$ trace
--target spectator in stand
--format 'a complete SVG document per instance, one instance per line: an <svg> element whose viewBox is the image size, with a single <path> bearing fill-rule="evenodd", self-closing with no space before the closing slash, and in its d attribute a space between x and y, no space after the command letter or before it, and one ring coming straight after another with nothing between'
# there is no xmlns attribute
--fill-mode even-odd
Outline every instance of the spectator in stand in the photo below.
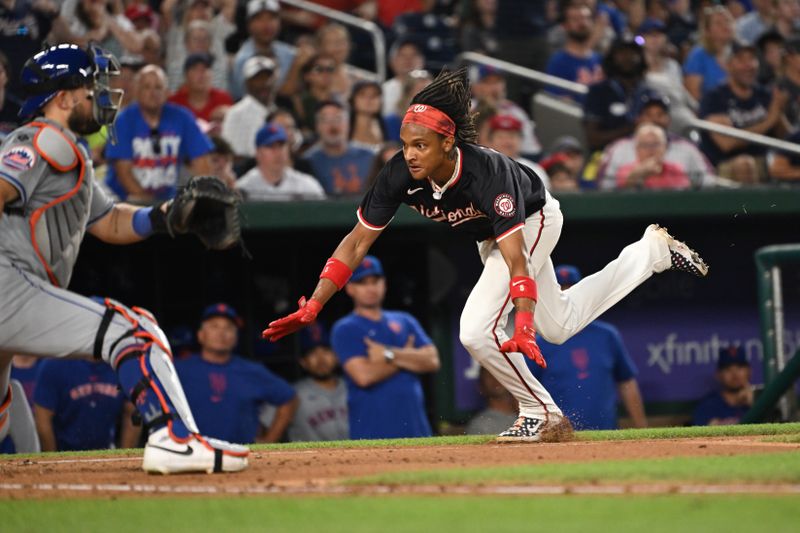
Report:
<svg viewBox="0 0 800 533"><path fill-rule="evenodd" d="M576 429L617 429L617 404L620 399L631 419L633 427L643 428L647 426L642 399L636 379L637 370L627 351L618 330L610 324L596 319L563 344L553 345L537 335L537 342L544 353L549 353L547 369L543 369L530 360L525 360L533 374L551 394L554 400ZM572 265L560 265L555 268L556 277L563 292L582 279L579 270Z"/></svg>
<svg viewBox="0 0 800 533"><path fill-rule="evenodd" d="M785 43L785 54L783 58L783 65L782 74L777 81L776 86L788 95L788 101L785 108L785 115L790 126L793 129L800 127L800 39L795 39Z"/></svg>
<svg viewBox="0 0 800 533"><path fill-rule="evenodd" d="M788 131L783 114L789 97L785 91L776 88L771 92L756 83L759 63L755 47L741 43L735 43L727 60L728 81L706 95L701 102L699 116L712 122L755 133L781 138ZM741 183L757 183L766 179L766 147L716 133L703 132L701 148L721 176Z"/></svg>
<svg viewBox="0 0 800 533"><path fill-rule="evenodd" d="M109 188L122 200L145 202L168 199L174 196L184 160L189 160L191 175L207 174L210 170L207 155L212 149L211 142L199 129L193 116L183 107L167 102L167 85L165 73L160 67L148 65L137 74L136 83L137 102L129 106L120 113L116 121L117 143L106 145L106 158L110 165L107 181Z"/></svg>
<svg viewBox="0 0 800 533"><path fill-rule="evenodd" d="M681 166L665 159L668 144L666 132L659 126L652 124L642 124L637 129L633 137L635 156L635 161L621 166L616 174L616 189L622 189L626 188L658 190L665 189L688 189L691 185L691 181L685 169Z"/></svg>
<svg viewBox="0 0 800 533"><path fill-rule="evenodd" d="M645 84L649 87L666 96L670 103L671 131L678 133L683 133L690 127L695 116L698 104L682 83L682 70L680 64L669 55L671 46L667 40L665 24L658 19L648 19L639 28L638 32L644 39L643 45L647 67L645 78Z"/></svg>
<svg viewBox="0 0 800 533"><path fill-rule="evenodd" d="M246 78L244 71L245 61L254 56L265 56L274 58L277 67L276 72L276 86L281 87L293 61L295 53L290 45L277 40L281 27L279 14L280 8L278 0L249 0L247 4L247 27L249 38L244 42L234 58L230 90L235 99L244 95L244 82Z"/></svg>
<svg viewBox="0 0 800 533"><path fill-rule="evenodd" d="M588 146L593 151L602 150L610 143L633 132L635 123L631 115L631 107L637 93L642 89L646 63L642 47L633 40L618 40L612 46L605 58L603 63L606 79L590 86L584 105L584 124Z"/></svg>
<svg viewBox="0 0 800 533"><path fill-rule="evenodd" d="M196 422L203 434L211 437L239 443L268 442L279 442L292 418L297 406L297 399L294 391L289 384L260 364L252 362L234 354L242 321L234 309L227 304L219 303L208 306L203 312L197 336L200 347L200 352L185 359L175 361L175 366ZM258 418L259 410L265 403L276 406L275 416L269 428L262 426Z"/></svg>
<svg viewBox="0 0 800 533"><path fill-rule="evenodd" d="M126 53L135 54L141 54L143 47L143 37L141 33L137 32L130 20L121 12L114 12L116 8L113 2L106 0L78 0L74 2L66 1L61 5L61 13L69 22L69 30L73 37L72 41L81 46L85 46L93 41L116 57L120 57Z"/></svg>
<svg viewBox="0 0 800 533"><path fill-rule="evenodd" d="M386 291L386 282L382 265L376 257L367 255L354 271L345 289L354 304L353 312L335 323L331 335L332 346L343 367L348 393L350 439L406 438L431 436L431 430L425 411L424 397L418 375L437 371L439 367L438 351L417 320L408 313L385 310L382 306Z"/></svg>
<svg viewBox="0 0 800 533"><path fill-rule="evenodd" d="M580 191L580 187L579 178L570 169L567 163L568 157L562 153L558 153L550 156L542 161L542 166L548 174L550 185L550 192L556 194L564 192L571 193Z"/></svg>
<svg viewBox="0 0 800 533"><path fill-rule="evenodd" d="M10 68L10 64L7 57L4 53L0 52L0 143L10 133L17 128L20 121L18 114L22 101L14 95L7 92L7 88L9 83Z"/></svg>
<svg viewBox="0 0 800 533"><path fill-rule="evenodd" d="M255 157L255 140L256 132L264 125L266 117L274 108L275 71L276 67L275 62L270 58L262 56L252 56L244 65L243 72L247 94L227 111L222 125L221 136L233 147L236 157L240 160Z"/></svg>
<svg viewBox="0 0 800 533"><path fill-rule="evenodd" d="M735 345L721 349L718 356L716 378L720 386L719 390L712 392L698 403L693 414L692 425L698 426L738 424L753 404L753 388L750 382L751 371L750 364L742 347Z"/></svg>
<svg viewBox="0 0 800 533"><path fill-rule="evenodd" d="M320 104L316 114L316 129L319 141L305 153L304 157L310 164L316 177L322 185L327 195L335 196L349 196L362 194L366 189L366 183L374 156L374 152L353 145L348 139L349 135L348 128L349 121L348 112L343 105L335 101L327 101Z"/></svg>
<svg viewBox="0 0 800 533"><path fill-rule="evenodd" d="M571 176L575 178L576 180L580 178L586 164L586 160L583 145L574 137L569 135L565 135L557 138L550 147L549 153L549 157L558 157L560 162L566 166ZM544 163L542 166L547 169Z"/></svg>
<svg viewBox="0 0 800 533"><path fill-rule="evenodd" d="M146 29L141 33L143 41L143 47L140 55L145 64L153 64L163 68L165 63L165 59L163 42L160 35L154 29Z"/></svg>
<svg viewBox="0 0 800 533"><path fill-rule="evenodd" d="M534 124L526 112L518 105L507 98L506 91L506 79L502 72L494 68L483 65L477 68L477 78L471 87L476 106L485 105L494 109L497 114L513 117L519 121L522 127L522 144L519 151L527 157L536 157L541 151L541 146L534 132Z"/></svg>
<svg viewBox="0 0 800 533"><path fill-rule="evenodd" d="M120 426L119 444L121 448L137 448L141 429L132 424L133 405L128 402L120 389L115 371L104 361L73 359L44 359L40 365L34 395L34 415L42 451L57 451L106 449L116 447L116 427Z"/></svg>
<svg viewBox="0 0 800 533"><path fill-rule="evenodd" d="M313 174L313 170L310 165L306 160L301 159L301 153L306 148L304 136L297 126L295 118L291 111L284 108L278 107L269 113L266 119L266 123L274 123L283 127L286 131L288 140L291 159L290 165L294 168L306 174Z"/></svg>
<svg viewBox="0 0 800 533"><path fill-rule="evenodd" d="M225 91L212 86L212 73L211 69L215 61L214 57L208 54L199 53L187 56L184 66L184 83L178 91L170 97L168 101L185 107L197 118L210 123L221 123L225 112L234 103L230 95Z"/></svg>
<svg viewBox="0 0 800 533"><path fill-rule="evenodd" d="M150 29L155 29L157 21L157 18L152 8L147 3L130 3L127 7L124 12L125 17L131 22L136 32L143 32Z"/></svg>
<svg viewBox="0 0 800 533"><path fill-rule="evenodd" d="M610 4L593 0L577 0L586 6L592 11L591 35L588 41L589 46L598 53L603 55L614 40L619 35L624 35L627 30L625 16ZM558 23L549 29L547 38L550 50L555 50L563 47L567 38L564 26ZM632 6L637 3L633 1L628 9L632 12Z"/></svg>
<svg viewBox="0 0 800 533"><path fill-rule="evenodd" d="M468 423L465 431L467 435L496 435L504 431L514 423L518 417L518 406L515 399L500 383L492 374L483 367L480 367L478 381L479 392L486 400L486 408L474 415Z"/></svg>
<svg viewBox="0 0 800 533"><path fill-rule="evenodd" d="M352 92L348 102L350 109L350 141L355 145L377 152L384 140L386 127L381 114L382 102L381 85L373 81L359 81L354 84Z"/></svg>
<svg viewBox="0 0 800 533"><path fill-rule="evenodd" d="M236 184L236 188L243 193L246 200L251 201L284 201L300 199L308 200L313 199L325 199L325 194L319 182L313 177L298 171L290 166L291 161L286 131L283 127L275 124L265 124L256 135L256 167L247 172Z"/></svg>
<svg viewBox="0 0 800 533"><path fill-rule="evenodd" d="M684 84L689 92L697 101L726 80L725 59L735 38L733 17L728 9L720 4L704 8L702 22L701 43L692 48L688 55L684 64Z"/></svg>
<svg viewBox="0 0 800 533"><path fill-rule="evenodd" d="M425 64L425 58L422 51L416 43L407 39L398 39L391 47L389 53L389 65L395 76L383 82L382 89L383 98L382 109L383 117L396 114L399 103L403 97L404 87L410 79L411 73L423 69Z"/></svg>
<svg viewBox="0 0 800 533"><path fill-rule="evenodd" d="M562 22L566 35L566 41L563 48L554 52L550 57L546 69L547 73L567 80L583 84L588 86L601 80L603 76L601 65L601 57L593 50L591 42L593 18L591 10L586 4L577 2L568 2L563 10ZM580 95L554 87L546 87L547 92L583 104L584 98Z"/></svg>
<svg viewBox="0 0 800 533"><path fill-rule="evenodd" d="M691 0L672 0L666 3L670 14L666 22L667 28L667 35L670 42L677 50L677 58L681 61L686 57L693 44L698 27L697 19L693 10Z"/></svg>
<svg viewBox="0 0 800 533"><path fill-rule="evenodd" d="M751 0L754 9L736 20L736 36L739 41L749 44L755 44L758 39L774 25L775 10L773 4L773 0Z"/></svg>
<svg viewBox="0 0 800 533"><path fill-rule="evenodd" d="M357 78L347 63L351 50L351 43L350 36L345 26L335 22L330 22L318 29L315 36L317 49L320 55L333 59L335 68L330 79L332 97L343 101L347 99L351 92L353 83Z"/></svg>
<svg viewBox="0 0 800 533"><path fill-rule="evenodd" d="M777 78L783 69L783 58L786 53L785 48L786 41L776 30L770 30L762 35L756 42L760 63L758 78L758 83L766 87L771 89Z"/></svg>
<svg viewBox="0 0 800 533"><path fill-rule="evenodd" d="M337 373L338 361L330 345L328 333L318 321L298 333L300 338L301 352L299 363L308 376L293 385L299 400L299 405L288 430L288 437L291 442L346 440L350 436L347 403L347 388L344 381Z"/></svg>
<svg viewBox="0 0 800 533"><path fill-rule="evenodd" d="M488 129L487 142L486 146L495 150L534 170L542 181L546 188L549 188L549 180L546 171L538 164L526 158L521 155L521 149L523 142L523 123L514 116L509 115L495 114L488 122Z"/></svg>
<svg viewBox="0 0 800 533"><path fill-rule="evenodd" d="M301 129L305 135L312 135L315 130L315 112L320 103L332 100L343 101L337 99L333 91L332 78L337 68L335 62L331 57L317 54L303 66L302 73L304 82L303 89L293 95L292 100L295 114L298 118Z"/></svg>
<svg viewBox="0 0 800 533"><path fill-rule="evenodd" d="M213 68L213 86L225 90L229 90L228 59L224 42L236 29L234 20L237 4L236 0L218 0L215 4L220 8L216 14L211 0L162 0L161 5L161 28L166 44L166 69L169 79L171 92L177 90L180 84L182 71L186 57L194 53L207 53L218 59Z"/></svg>
<svg viewBox="0 0 800 533"><path fill-rule="evenodd" d="M684 186L708 186L716 184L715 171L701 151L690 140L674 134L668 134L665 139L666 143L665 151L657 160L669 162L667 170L681 169L679 174L685 174L690 182ZM652 151L643 145L647 142L643 138L639 151L635 136L630 136L619 140L608 146L604 151L597 174L600 189L611 189L624 186L638 186L624 180L620 182L620 176L623 172L623 168L633 169L640 162L648 157L641 156ZM645 90L636 99L633 112L638 130L644 125L653 125L666 132L671 128L670 100L654 90ZM661 146L661 141L651 138L660 134L651 131L646 135L651 137L650 142L656 142Z"/></svg>
<svg viewBox="0 0 800 533"><path fill-rule="evenodd" d="M774 29L787 40L800 38L800 0L773 0L773 5L776 13L775 18Z"/></svg>
<svg viewBox="0 0 800 533"><path fill-rule="evenodd" d="M234 155L233 149L225 140L218 136L212 136L210 139L213 145L213 149L209 154L209 163L211 175L216 176L223 180L229 188L234 188L236 183L237 177L233 169Z"/></svg>
<svg viewBox="0 0 800 533"><path fill-rule="evenodd" d="M468 16L463 19L460 25L460 33L459 38L460 48L465 51L472 51L492 56L496 56L499 49L497 19L498 0L470 0L467 4L469 9Z"/></svg>
<svg viewBox="0 0 800 533"><path fill-rule="evenodd" d="M800 154L792 153L779 150L772 150L769 159L769 175L774 182L795 184L800 183ZM785 140L800 145L800 130L797 130Z"/></svg>
<svg viewBox="0 0 800 533"><path fill-rule="evenodd" d="M408 74L402 88L402 93L392 113L384 116L387 132L387 140L400 142L400 134L401 122L407 110L414 95L432 82L432 77L426 70L414 70Z"/></svg>

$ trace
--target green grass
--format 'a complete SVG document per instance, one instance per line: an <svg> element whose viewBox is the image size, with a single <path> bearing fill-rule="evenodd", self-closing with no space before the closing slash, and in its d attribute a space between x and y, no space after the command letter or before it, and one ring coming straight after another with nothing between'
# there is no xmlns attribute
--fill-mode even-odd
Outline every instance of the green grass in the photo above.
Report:
<svg viewBox="0 0 800 533"><path fill-rule="evenodd" d="M790 435L800 438L800 423L787 423L783 424L763 424L720 426L631 429L607 431L584 431L576 433L576 439L582 441L603 441L718 437ZM493 441L494 435L482 436L455 436L403 439L287 443L275 444L259 444L250 446L253 451L327 449L373 447L384 447L393 448L410 446L482 445ZM111 456L135 453L141 453L134 450L100 450L81 452L53 452L44 454L14 455L0 455L0 459L17 459L29 457L44 458L74 457L106 455ZM784 440L780 442L797 442Z"/></svg>
<svg viewBox="0 0 800 533"><path fill-rule="evenodd" d="M784 435L776 435L760 439L764 442L787 443L800 443L800 434L788 434Z"/></svg>
<svg viewBox="0 0 800 533"><path fill-rule="evenodd" d="M114 501L69 500L0 502L3 533L51 531L99 533L186 532L211 531L216 532L341 532L354 533L429 532L578 532L611 531L615 533L661 533L722 531L732 533L752 531L776 533L796 531L800 513L796 497L778 496L705 496L670 495L610 497L589 496L485 497L438 497L268 498L234 498L211 500L200 498L161 498Z"/></svg>
<svg viewBox="0 0 800 533"><path fill-rule="evenodd" d="M800 452L777 453L730 456L678 457L659 459L647 459L548 464L395 472L349 479L344 483L354 485L465 485L488 484L572 484L654 482L717 483L800 483Z"/></svg>

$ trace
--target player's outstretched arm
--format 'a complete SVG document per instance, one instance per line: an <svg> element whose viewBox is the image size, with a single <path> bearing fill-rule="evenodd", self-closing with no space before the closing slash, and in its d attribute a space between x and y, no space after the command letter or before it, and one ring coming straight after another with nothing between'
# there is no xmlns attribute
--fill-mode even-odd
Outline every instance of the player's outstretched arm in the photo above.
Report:
<svg viewBox="0 0 800 533"><path fill-rule="evenodd" d="M112 209L88 228L88 232L102 241L112 244L128 244L140 241L147 237L149 233L138 233L134 221L137 211L143 210L143 208L124 203L118 203L113 206Z"/></svg>
<svg viewBox="0 0 800 533"><path fill-rule="evenodd" d="M325 265L320 275L319 281L310 299L303 297L298 301L299 309L293 313L270 323L267 329L262 332L262 337L274 342L298 330L314 321L324 305L332 296L346 284L350 277L354 268L358 266L382 231L367 228L358 222L354 228L340 243Z"/></svg>
<svg viewBox="0 0 800 533"><path fill-rule="evenodd" d="M533 321L533 315L535 304L538 298L536 284L529 271L527 254L522 231L516 231L498 242L498 246L509 269L511 282L509 286L510 296L516 309L514 336L500 347L502 353L519 352L536 362L540 366L546 369L546 363L536 342Z"/></svg>

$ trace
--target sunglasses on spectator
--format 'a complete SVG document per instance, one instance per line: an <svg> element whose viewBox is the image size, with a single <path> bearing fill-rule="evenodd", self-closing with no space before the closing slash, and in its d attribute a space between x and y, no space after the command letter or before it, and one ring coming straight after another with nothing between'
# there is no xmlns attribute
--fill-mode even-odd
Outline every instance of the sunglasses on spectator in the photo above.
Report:
<svg viewBox="0 0 800 533"><path fill-rule="evenodd" d="M335 72L336 68L336 67L331 65L327 66L323 65L315 65L312 69L312 71L319 73L331 73Z"/></svg>

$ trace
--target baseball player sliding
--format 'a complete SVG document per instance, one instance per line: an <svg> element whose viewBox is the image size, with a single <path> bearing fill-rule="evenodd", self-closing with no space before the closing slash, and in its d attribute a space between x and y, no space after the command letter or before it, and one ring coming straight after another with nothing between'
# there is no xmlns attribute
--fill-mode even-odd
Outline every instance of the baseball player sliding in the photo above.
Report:
<svg viewBox="0 0 800 533"><path fill-rule="evenodd" d="M0 291L4 299L0 311L0 441L8 430L12 397L9 381L11 353L53 357L84 355L102 359L113 367L125 394L132 400L151 432L144 451L143 469L159 473L240 471L246 467L249 449L200 436L173 366L168 341L151 314L137 307L127 307L107 299L102 304L63 289L68 285L81 241L86 231L108 243L125 244L140 241L155 232L195 232L200 225L193 219L192 206L204 201L201 190L210 189L209 196L227 201L216 178L194 178L174 201L143 209L124 203L114 204L97 185L88 152L77 136L97 132L103 124L112 129L122 91L109 89L109 77L119 72L117 61L97 46L86 50L62 43L34 55L23 68L22 77L27 97L20 114L37 118L11 133L0 146ZM223 232L199 237L212 247L228 245ZM223 206L220 220L231 210ZM238 225L233 230L236 241Z"/></svg>
<svg viewBox="0 0 800 533"><path fill-rule="evenodd" d="M566 438L572 427L544 387L532 376L522 357L529 357L542 367L547 366L536 343L534 325L548 341L561 344L654 274L673 268L705 277L709 268L696 253L655 224L647 227L642 238L624 248L617 259L564 292L559 289L550 255L560 236L563 220L559 205L533 171L494 151L474 144L477 135L470 109L470 94L465 68L452 73L442 72L435 81L415 96L402 121L401 134L403 149L384 166L358 208L356 226L341 242L325 265L311 299L301 298L299 310L270 324L262 335L274 341L310 323L336 291L342 287L403 202L427 218L443 222L476 238L484 269L462 312L459 338L472 356L498 379L519 400L519 417L513 426L498 436L499 441L536 441ZM513 335L510 339L503 331L512 308L516 310Z"/></svg>

